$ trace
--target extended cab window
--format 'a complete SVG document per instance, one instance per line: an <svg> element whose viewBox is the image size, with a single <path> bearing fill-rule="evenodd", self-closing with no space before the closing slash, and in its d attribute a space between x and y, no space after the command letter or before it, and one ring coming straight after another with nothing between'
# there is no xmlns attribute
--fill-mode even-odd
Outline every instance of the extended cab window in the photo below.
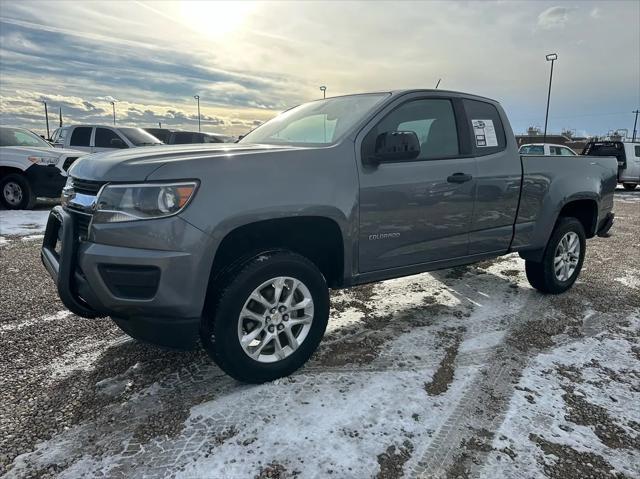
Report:
<svg viewBox="0 0 640 479"><path fill-rule="evenodd" d="M560 147L552 146L549 147L550 151L550 155L559 156L562 154L561 149Z"/></svg>
<svg viewBox="0 0 640 479"><path fill-rule="evenodd" d="M472 133L472 144L477 156L495 153L506 149L506 138L503 124L498 111L494 105L483 101L467 99L462 99ZM526 154L538 154L536 153L523 153Z"/></svg>
<svg viewBox="0 0 640 479"><path fill-rule="evenodd" d="M415 132L420 143L420 154L417 160L452 157L460 154L456 122L452 104L450 100L442 99L424 99L411 101L401 105L390 113L367 135L366 144L370 145L379 134L392 131L411 131Z"/></svg>
<svg viewBox="0 0 640 479"><path fill-rule="evenodd" d="M561 147L560 150L561 150L560 153L562 156L576 156L575 152L574 152L570 149L565 147Z"/></svg>
<svg viewBox="0 0 640 479"><path fill-rule="evenodd" d="M73 130L70 141L70 146L86 146L86 147L90 146L90 141L92 129L91 127L78 127Z"/></svg>
<svg viewBox="0 0 640 479"><path fill-rule="evenodd" d="M640 146L635 146L635 156L639 158L640 158Z"/></svg>
<svg viewBox="0 0 640 479"><path fill-rule="evenodd" d="M126 148L126 145L122 139L112 130L105 128L97 128L96 130L94 143L95 147L110 148ZM112 143L111 139L112 140L119 140Z"/></svg>

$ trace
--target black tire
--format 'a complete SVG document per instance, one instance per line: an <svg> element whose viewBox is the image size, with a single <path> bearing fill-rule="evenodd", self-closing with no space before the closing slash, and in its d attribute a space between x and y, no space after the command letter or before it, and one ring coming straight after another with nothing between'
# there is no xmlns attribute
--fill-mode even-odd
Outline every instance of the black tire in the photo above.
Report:
<svg viewBox="0 0 640 479"><path fill-rule="evenodd" d="M288 251L274 251L258 255L244 262L225 274L214 286L215 298L205 310L201 324L200 333L202 344L209 355L222 370L237 380L250 383L261 383L289 375L301 367L315 351L323 336L327 325L329 314L329 294L326 282L322 274L314 264L302 256ZM281 276L295 278L303 283L309 292L313 301L313 318L307 336L289 356L271 363L260 362L249 356L241 346L238 334L238 323L242 309L254 290L264 283Z"/></svg>
<svg viewBox="0 0 640 479"><path fill-rule="evenodd" d="M2 177L0 180L0 203L7 209L14 209L21 210L33 208L36 202L36 198L31 187L26 177L18 173L13 173ZM4 190L7 185L11 186L11 193ZM19 199L15 202L16 194L19 195Z"/></svg>
<svg viewBox="0 0 640 479"><path fill-rule="evenodd" d="M571 288L579 275L584 261L586 249L586 239L584 229L580 221L572 217L564 217L559 219L556 225L547 245L541 262L525 261L526 276L532 287L543 293L554 294L560 294ZM580 244L580 251L578 261L575 270L567 280L563 281L557 278L554 269L554 259L558 245L562 238L569 232L573 232L577 234Z"/></svg>
<svg viewBox="0 0 640 479"><path fill-rule="evenodd" d="M634 190L637 186L637 184L635 183L623 183L623 186L625 190L629 190L630 191Z"/></svg>

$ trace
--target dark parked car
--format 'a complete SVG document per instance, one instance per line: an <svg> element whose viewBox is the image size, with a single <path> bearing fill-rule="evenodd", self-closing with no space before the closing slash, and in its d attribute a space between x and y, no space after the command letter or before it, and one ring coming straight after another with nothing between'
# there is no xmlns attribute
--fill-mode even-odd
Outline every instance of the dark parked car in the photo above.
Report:
<svg viewBox="0 0 640 479"><path fill-rule="evenodd" d="M189 144L212 143L230 143L236 140L232 137L225 135L202 132L198 132L161 128L145 128L146 131L158 138L166 144Z"/></svg>
<svg viewBox="0 0 640 479"><path fill-rule="evenodd" d="M164 128L144 128L144 130L157 138L163 142L163 143L168 144L170 138L173 130Z"/></svg>

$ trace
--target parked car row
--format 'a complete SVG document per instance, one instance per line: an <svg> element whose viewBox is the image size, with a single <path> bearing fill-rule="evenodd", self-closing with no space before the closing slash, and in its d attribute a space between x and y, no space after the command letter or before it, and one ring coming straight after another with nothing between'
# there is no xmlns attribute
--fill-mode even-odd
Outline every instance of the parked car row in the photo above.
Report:
<svg viewBox="0 0 640 479"><path fill-rule="evenodd" d="M623 185L624 189L631 190L635 189L640 182L640 143L635 142L611 141L590 141L584 148L581 155L592 156L613 156L617 158L618 164L618 183ZM571 156L579 156L576 152L567 146L554 144L542 143L523 144L518 150L521 155Z"/></svg>
<svg viewBox="0 0 640 479"><path fill-rule="evenodd" d="M33 207L38 197L51 198L59 197L66 180L68 169L75 160L83 155L121 149L144 147L155 147L165 144L222 143L236 141L233 137L217 134L158 128L143 128L80 124L61 127L55 130L49 141L28 130L19 128L0 127L0 203L6 209L29 209Z"/></svg>

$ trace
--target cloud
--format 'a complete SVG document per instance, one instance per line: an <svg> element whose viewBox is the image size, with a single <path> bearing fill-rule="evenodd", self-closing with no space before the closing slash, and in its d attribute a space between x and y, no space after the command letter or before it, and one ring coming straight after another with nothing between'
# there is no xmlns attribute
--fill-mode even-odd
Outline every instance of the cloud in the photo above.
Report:
<svg viewBox="0 0 640 479"><path fill-rule="evenodd" d="M544 29L563 28L569 20L569 12L573 9L568 7L554 6L556 7L551 7L545 10L538 15L538 26Z"/></svg>
<svg viewBox="0 0 640 479"><path fill-rule="evenodd" d="M597 6L590 11L590 16L595 19L600 18L601 16L601 12L599 8Z"/></svg>
<svg viewBox="0 0 640 479"><path fill-rule="evenodd" d="M217 3L148 2L56 2L54 9L49 2L4 2L0 11L0 122L42 130L44 126L42 96L54 112L62 105L65 122L111 122L111 101L116 100L117 122L153 127L158 122L182 128L198 127L194 94L200 95L201 111L209 129L237 135L287 108L322 95L317 87L326 83L329 96L358 92L432 86L442 77L441 88L471 92L498 99L513 117L515 131L522 131L531 123L543 123L548 69L543 54L557 50L560 57L554 72L550 129L566 126L598 132L622 126L628 119L598 116L600 111L628 111L628 104L638 104L637 73L640 68L638 45L640 2L608 0L595 29L583 26L596 4L586 6L574 0L540 7L540 2L405 2L400 9L390 2L369 2L364 16L361 2L257 2L249 8L227 8ZM626 63L609 54L622 48L629 49ZM554 117L576 117L573 121L554 125ZM225 22L224 36L217 26ZM590 59L599 58L597 69ZM391 10L395 21L388 22Z"/></svg>

